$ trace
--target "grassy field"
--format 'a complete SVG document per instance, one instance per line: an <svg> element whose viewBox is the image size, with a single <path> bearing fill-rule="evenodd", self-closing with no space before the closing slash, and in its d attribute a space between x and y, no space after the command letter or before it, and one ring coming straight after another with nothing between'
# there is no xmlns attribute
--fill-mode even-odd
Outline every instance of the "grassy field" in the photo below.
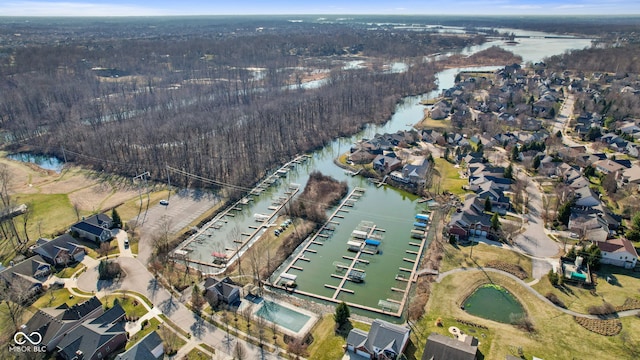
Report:
<svg viewBox="0 0 640 360"><path fill-rule="evenodd" d="M327 314L317 322L311 332L314 339L313 343L308 348L309 359L328 360L333 360L340 359L344 351L342 346L346 345L346 338L336 334L334 330L335 324L332 314ZM353 321L352 322L353 327L358 328L365 331L369 331L370 325Z"/></svg>
<svg viewBox="0 0 640 360"><path fill-rule="evenodd" d="M558 296L559 299L563 301L567 308L582 313L587 313L588 306L595 305L600 305L605 301L615 306L622 305L628 298L640 300L640 273L608 265L602 265L600 270L596 271L599 280L595 289L595 295L588 290L583 288L567 285L557 288L552 286L547 277L542 278L539 283L533 286L538 292L544 295L550 292ZM612 285L606 281L607 275L617 280Z"/></svg>
<svg viewBox="0 0 640 360"><path fill-rule="evenodd" d="M0 157L0 166L5 166L10 175L9 191L15 204L27 204L30 210L27 225L27 233L30 240L29 246L39 237L52 238L65 231L82 217L90 215L118 205L122 204L120 214L124 220L135 216L139 207L139 201L138 190L132 184L130 179L112 175L108 175L74 167L65 168L60 174L43 170L34 165L10 160L4 157ZM6 263L16 255L15 250L6 242L0 242L0 262ZM153 202L166 197L167 192L160 191L150 195ZM20 226L24 217L19 215L15 220Z"/></svg>
<svg viewBox="0 0 640 360"><path fill-rule="evenodd" d="M481 243L473 245L473 251L471 245L463 246L459 245L455 247L447 242L444 246L444 255L440 271L443 272L457 268L485 266L489 262L498 260L498 261L510 264L519 265L531 276L532 272L532 263L531 259L519 253L509 250L496 247ZM472 254L472 259L468 256ZM525 279L527 282L529 279Z"/></svg>
<svg viewBox="0 0 640 360"><path fill-rule="evenodd" d="M441 158L435 158L435 171L431 191L434 191L439 184L440 192L447 191L456 195L461 195L467 192L461 187L468 184L468 179L460 179L459 173L460 169L454 167L454 165Z"/></svg>
<svg viewBox="0 0 640 360"><path fill-rule="evenodd" d="M440 130L440 131L449 129L451 126L451 121L447 119L443 120L435 120L427 116L425 116L421 122L416 125L417 128L432 129Z"/></svg>
<svg viewBox="0 0 640 360"><path fill-rule="evenodd" d="M189 360L206 360L210 359L210 356L196 348L194 348L182 359Z"/></svg>
<svg viewBox="0 0 640 360"><path fill-rule="evenodd" d="M450 336L447 330L449 326L457 326L462 330L479 338L480 343L479 347L484 359L504 359L507 354L517 355L517 349L521 347L527 360L535 356L549 360L553 359L592 358L596 359L613 358L632 358L625 347L623 335L609 337L601 336L586 330L576 323L571 316L564 314L533 296L524 288L505 276L491 273L476 272L449 275L440 284L434 284L427 308L426 315L414 326L415 330L412 334L412 339L417 349L408 355L409 359L420 359L426 340L430 333L435 332ZM479 285L488 282L492 282L505 287L523 304L536 329L534 333L528 333L511 325L499 323L473 316L460 309L460 305L469 294ZM636 334L640 328L640 323L636 317L623 319L623 334ZM471 329L457 322L456 318L487 326L488 330ZM435 323L440 317L444 326L439 328Z"/></svg>

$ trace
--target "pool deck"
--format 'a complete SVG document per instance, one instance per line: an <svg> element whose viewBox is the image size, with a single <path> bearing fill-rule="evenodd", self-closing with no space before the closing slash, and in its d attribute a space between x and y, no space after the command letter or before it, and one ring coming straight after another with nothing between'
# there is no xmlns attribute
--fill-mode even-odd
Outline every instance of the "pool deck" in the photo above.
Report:
<svg viewBox="0 0 640 360"><path fill-rule="evenodd" d="M394 312L379 308L372 307L350 302L345 302L348 306L376 313L397 317L401 318L408 298L412 284L417 281L418 276L423 274L418 274L418 268L424 251L427 239L426 235L431 228L431 224L427 224L427 226L423 229L424 235L419 243L413 242L408 243L409 246L415 246L418 250L406 250L407 254L415 255L415 259L411 259L405 258L406 262L411 264L411 268L400 267L398 271L409 273L407 277L401 276L396 276L397 280L406 282L405 288L400 288L392 287L391 291L403 293L401 301L390 299L386 299L387 302L398 305L398 310ZM367 252L360 250L352 257L344 256L342 257L352 262L347 266L342 266L345 271L344 276L333 274L330 275L335 278L341 278L340 284L336 286L325 284L324 286L335 290L334 294L330 297L286 287L277 284L268 282L263 280L263 284L273 288L284 290L288 292L302 295L320 300L335 303L343 302L337 298L341 292L354 293L354 291L344 287L348 279L348 275L349 271L356 269L356 265L367 260L360 259L360 255ZM309 247L313 244L323 244L318 239L323 237L321 234L323 230L332 229L332 224L340 224L335 219L339 212L344 211L343 207L350 207L364 193L365 189L359 188L355 188L338 207L316 234L303 245L303 249L298 254L289 264L282 273L287 273L289 269L293 269L303 271L304 268L295 264L299 261L310 261L303 255L308 251L312 251ZM383 232L374 225L368 230L368 238L377 230Z"/></svg>
<svg viewBox="0 0 640 360"><path fill-rule="evenodd" d="M293 331L276 323L275 323L279 331L295 337L300 337L305 335L310 332L312 328L318 320L319 318L318 314L312 312L289 303L284 301L280 301L269 297L263 297L263 301L257 306L252 309L252 315L256 317L258 316L257 313L264 304L264 301L270 301L284 307L296 312L300 313L309 317L309 319L302 327L297 333ZM265 319L266 321L270 321Z"/></svg>

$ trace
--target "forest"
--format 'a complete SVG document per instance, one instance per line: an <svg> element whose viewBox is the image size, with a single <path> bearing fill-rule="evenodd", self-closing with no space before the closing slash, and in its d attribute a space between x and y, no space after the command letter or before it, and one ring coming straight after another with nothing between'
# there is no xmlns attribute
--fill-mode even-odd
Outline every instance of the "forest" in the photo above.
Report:
<svg viewBox="0 0 640 360"><path fill-rule="evenodd" d="M27 150L54 155L95 169L126 175L149 171L155 180L167 179L167 166L235 185L251 185L271 168L297 154L320 147L335 137L353 134L367 123L387 121L401 97L426 92L434 88L434 75L440 65L424 59L425 55L482 43L486 37L477 34L441 35L407 31L401 32L333 24L311 24L269 23L271 27L241 27L235 23L205 27L200 35L188 23L182 33L173 31L179 27L172 21L169 26L160 21L148 32L135 36L143 25L134 23L112 29L106 25L103 38L97 25L88 25L88 34L82 33L80 24L43 24L25 29L19 41L4 41L0 66L0 123L7 148L12 151ZM205 185L189 178L177 177L171 182L181 185ZM396 72L389 68L395 62L403 62L412 71ZM57 41L43 42L42 38L49 27ZM349 68L345 65L352 61L361 61L361 66ZM317 86L305 86L310 80L321 81Z"/></svg>
<svg viewBox="0 0 640 360"><path fill-rule="evenodd" d="M368 124L387 121L401 97L427 92L434 88L434 74L448 64L428 56L480 44L503 33L498 28L473 28L486 25L490 18L405 18L413 24L456 24L464 27L464 32L442 33L397 27L389 19L360 17L349 21L310 19L291 21L285 17L169 17L165 18L33 19L0 18L0 135L6 150L50 154L97 170L132 176L148 171L154 180L163 181L169 177L168 168L214 180L218 184L251 185L277 165L300 153L321 147L334 138L353 134ZM178 185L209 186L197 177L175 176L171 182ZM600 27L594 19L571 19L576 29ZM523 22L531 28L545 24L544 19L533 18ZM516 25L506 19L492 18L496 26ZM627 71L636 69L632 61L623 62L619 62ZM400 63L409 70L395 71L392 65ZM557 22L551 18L546 24L554 30ZM503 58L511 55L494 50L494 55ZM629 21L619 21L616 26L625 26Z"/></svg>

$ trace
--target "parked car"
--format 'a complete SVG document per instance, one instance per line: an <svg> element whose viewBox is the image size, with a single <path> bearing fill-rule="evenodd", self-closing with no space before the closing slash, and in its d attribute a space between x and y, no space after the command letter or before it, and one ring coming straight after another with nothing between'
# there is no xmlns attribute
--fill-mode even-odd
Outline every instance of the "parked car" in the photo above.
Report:
<svg viewBox="0 0 640 360"><path fill-rule="evenodd" d="M130 240L126 239L124 241L124 247L125 249L129 248L129 241Z"/></svg>

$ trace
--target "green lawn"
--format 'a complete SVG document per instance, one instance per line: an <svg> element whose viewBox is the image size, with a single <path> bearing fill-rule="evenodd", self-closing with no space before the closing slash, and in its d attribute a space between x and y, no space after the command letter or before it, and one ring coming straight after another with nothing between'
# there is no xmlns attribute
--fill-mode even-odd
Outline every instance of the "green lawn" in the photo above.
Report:
<svg viewBox="0 0 640 360"><path fill-rule="evenodd" d="M523 268L531 278L532 270L532 263L531 259L519 253L513 251L500 248L482 243L473 244L473 251L471 245L453 247L453 245L446 243L444 246L444 256L441 265L440 271L443 272L462 267L474 267L483 266L492 261L498 261L519 266ZM468 257L472 254L472 258ZM528 281L528 278L523 281Z"/></svg>
<svg viewBox="0 0 640 360"><path fill-rule="evenodd" d="M625 341L621 335L609 337L598 335L583 328L574 321L571 315L564 314L533 296L525 289L509 278L498 274L490 273L475 272L454 274L447 277L440 283L433 284L425 316L413 326L412 341L417 348L407 355L409 359L420 359L427 338L431 332L437 332L449 336L448 327L455 326L479 338L479 349L485 359L504 359L507 354L517 355L517 349L521 347L527 360L534 356L545 359L557 359L590 358L594 359L633 358L625 347ZM509 325L486 320L467 313L459 307L469 293L481 284L491 282L507 288L523 305L535 327L535 333L531 334ZM640 329L640 323L636 317L622 319L623 333L629 334L631 339L635 339L635 335ZM455 318L487 326L488 330L474 329L466 327L457 322ZM444 326L439 328L435 323L440 317Z"/></svg>
<svg viewBox="0 0 640 360"><path fill-rule="evenodd" d="M48 307L56 307L65 303L70 306L86 301L88 298L72 296L70 292L65 288L60 288L62 289L49 290L43 293L43 295L30 306L33 310Z"/></svg>
<svg viewBox="0 0 640 360"><path fill-rule="evenodd" d="M447 191L456 195L461 195L467 193L461 186L468 185L468 179L461 179L459 175L460 168L455 168L454 165L441 158L435 158L435 167L434 171L433 184L430 190L435 191L439 185L440 192Z"/></svg>
<svg viewBox="0 0 640 360"><path fill-rule="evenodd" d="M544 295L550 292L558 296L559 299L563 301L567 308L579 312L584 313L588 313L588 307L592 305L601 305L603 301L610 303L615 306L622 305L627 298L640 299L640 273L608 265L602 265L600 270L596 271L599 279L595 288L596 294L594 295L588 290L575 286L567 285L557 288L552 286L547 277L543 277L538 284L533 286L538 292ZM617 280L615 284L610 284L606 282L607 276L611 276Z"/></svg>
<svg viewBox="0 0 640 360"><path fill-rule="evenodd" d="M139 303L136 299L128 296L124 294L115 294L111 295L108 295L100 299L104 305L110 308L114 306L114 302L116 299L125 311L127 317L138 318L143 316L148 312L144 305Z"/></svg>
<svg viewBox="0 0 640 360"><path fill-rule="evenodd" d="M79 262L61 269L54 274L56 276L60 278L69 278L76 272L86 267L83 264Z"/></svg>
<svg viewBox="0 0 640 360"><path fill-rule="evenodd" d="M210 356L196 348L194 348L182 359L189 360L206 360L210 359Z"/></svg>
<svg viewBox="0 0 640 360"><path fill-rule="evenodd" d="M334 330L335 324L332 314L327 314L315 325L311 332L314 339L313 343L308 348L309 359L328 360L333 360L340 359L344 351L342 346L346 344L346 338L336 334ZM370 325L353 321L352 321L352 326L368 332Z"/></svg>
<svg viewBox="0 0 640 360"><path fill-rule="evenodd" d="M158 324L159 326L160 322L157 318L151 318L148 323L148 325L138 332L130 337L130 338L126 345L126 349L130 348L134 345L140 340L153 331L158 329Z"/></svg>

